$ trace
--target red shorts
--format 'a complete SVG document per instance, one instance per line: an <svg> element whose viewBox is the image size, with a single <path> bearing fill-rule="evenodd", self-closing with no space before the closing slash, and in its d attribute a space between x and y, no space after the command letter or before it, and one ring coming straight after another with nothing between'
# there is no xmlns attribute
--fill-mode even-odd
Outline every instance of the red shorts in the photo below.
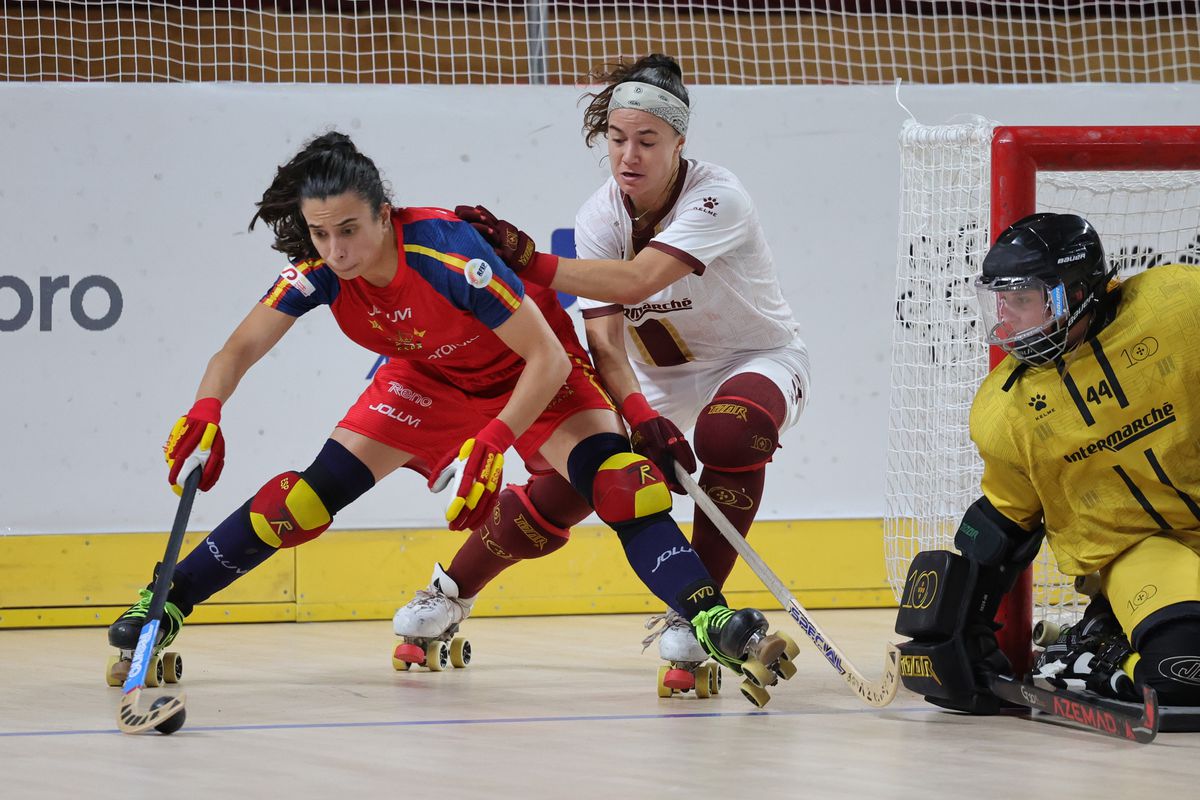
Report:
<svg viewBox="0 0 1200 800"><path fill-rule="evenodd" d="M445 377L420 368L410 361L392 360L377 371L371 383L337 426L415 455L406 466L428 477L432 469L448 452L455 451L501 411L511 396L511 389L490 398L468 393L447 382ZM544 411L515 443L516 451L528 463L561 423L578 412L591 409L615 409L613 402L602 388L587 357L567 351L573 367L566 381Z"/></svg>

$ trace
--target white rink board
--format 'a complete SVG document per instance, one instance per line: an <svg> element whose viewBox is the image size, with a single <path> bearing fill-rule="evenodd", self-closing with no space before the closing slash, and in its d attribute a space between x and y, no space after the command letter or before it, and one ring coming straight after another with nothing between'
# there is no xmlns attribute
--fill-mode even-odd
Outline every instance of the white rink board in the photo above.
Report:
<svg viewBox="0 0 1200 800"><path fill-rule="evenodd" d="M385 172L400 205L483 203L525 227L547 248L552 229L571 227L576 208L607 175L607 163L582 146L577 89L566 87L275 87L223 85L0 85L0 208L5 256L0 268L0 324L31 318L18 330L0 332L0 534L166 530L176 501L165 484L161 445L175 418L189 406L206 361L284 265L264 227L248 235L246 224L274 170L311 135L335 127L348 132ZM724 164L740 176L755 198L814 362L811 405L770 469L761 519L882 517L899 180L896 137L905 116L890 87L697 87L687 155ZM324 310L309 314L246 379L223 415L229 458L220 484L196 503L191 528L211 528L273 474L306 466L362 387L375 356L346 341ZM901 98L923 123L938 123L969 112L1010 124L1197 124L1200 86L906 87ZM440 503L413 473L401 470L337 518L338 528L439 526ZM119 317L102 331L82 328L115 313L110 300L114 285L123 300ZM61 276L67 284L44 306L41 281Z"/></svg>

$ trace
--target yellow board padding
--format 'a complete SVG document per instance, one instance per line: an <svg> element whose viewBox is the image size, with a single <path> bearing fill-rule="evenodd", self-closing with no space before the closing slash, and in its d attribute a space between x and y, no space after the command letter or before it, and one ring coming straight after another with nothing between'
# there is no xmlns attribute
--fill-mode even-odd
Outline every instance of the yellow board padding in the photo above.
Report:
<svg viewBox="0 0 1200 800"><path fill-rule="evenodd" d="M331 531L297 548L283 550L196 609L188 623L387 619L418 590L428 585L436 561L448 565L466 534L441 530ZM0 628L106 625L134 601L163 551L166 534L93 534L0 537ZM549 557L513 565L484 589L475 607L474 616L657 612L664 605L644 588L629 567L615 534L601 526L582 526L573 530L570 543ZM890 607L896 604L886 581L881 520L818 520L756 523L749 541L808 609ZM730 604L774 608L778 605L746 566L739 561L725 587ZM204 536L196 532L185 539L184 555Z"/></svg>

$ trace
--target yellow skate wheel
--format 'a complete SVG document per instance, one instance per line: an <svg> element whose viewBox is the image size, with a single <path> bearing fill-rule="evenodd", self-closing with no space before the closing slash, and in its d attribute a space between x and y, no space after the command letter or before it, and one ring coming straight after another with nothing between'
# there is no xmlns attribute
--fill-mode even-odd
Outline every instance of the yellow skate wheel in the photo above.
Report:
<svg viewBox="0 0 1200 800"><path fill-rule="evenodd" d="M779 632L776 635L785 642L785 646L784 653L787 659L793 660L800 654L800 649L794 639L785 633Z"/></svg>
<svg viewBox="0 0 1200 800"><path fill-rule="evenodd" d="M1038 646L1043 647L1056 642L1061 632L1061 626L1051 621L1043 620L1035 624L1033 630L1033 643Z"/></svg>
<svg viewBox="0 0 1200 800"><path fill-rule="evenodd" d="M121 687L128 676L130 664L131 662L118 656L110 656L107 663L105 677L107 685L111 687Z"/></svg>
<svg viewBox="0 0 1200 800"><path fill-rule="evenodd" d="M462 637L456 637L450 642L449 657L451 665L455 668L464 668L468 666L472 657L472 649L469 641Z"/></svg>
<svg viewBox="0 0 1200 800"><path fill-rule="evenodd" d="M748 700L757 707L761 708L769 702L770 696L766 689L760 686L755 685L749 680L744 680L740 688L743 695Z"/></svg>
<svg viewBox="0 0 1200 800"><path fill-rule="evenodd" d="M720 665L713 662L710 666L710 694L714 696L719 694L722 687L722 671Z"/></svg>
<svg viewBox="0 0 1200 800"><path fill-rule="evenodd" d="M748 681L760 688L770 685L777 679L773 672L769 669L761 662L755 659L748 659L741 665L742 671Z"/></svg>
<svg viewBox="0 0 1200 800"><path fill-rule="evenodd" d="M393 652L392 661L392 665L395 671L408 671L411 666L410 662L396 657Z"/></svg>
<svg viewBox="0 0 1200 800"><path fill-rule="evenodd" d="M697 697L702 699L709 698L712 694L711 689L713 681L710 675L711 665L707 664L703 664L697 668L695 675L695 689Z"/></svg>
<svg viewBox="0 0 1200 800"><path fill-rule="evenodd" d="M429 644L425 652L427 668L431 671L442 671L449 665L449 654L446 642L439 640L433 640Z"/></svg>
<svg viewBox="0 0 1200 800"><path fill-rule="evenodd" d="M778 676L784 680L789 680L799 671L794 662L785 657L781 657L773 666L773 670Z"/></svg>
<svg viewBox="0 0 1200 800"><path fill-rule="evenodd" d="M176 652L167 652L163 658L164 676L166 684L173 684L177 683L182 679L183 673L183 660L180 654Z"/></svg>
<svg viewBox="0 0 1200 800"><path fill-rule="evenodd" d="M665 679L668 672L671 668L668 666L664 665L659 667L658 674L657 690L659 698L668 698L672 696L674 690L665 685Z"/></svg>

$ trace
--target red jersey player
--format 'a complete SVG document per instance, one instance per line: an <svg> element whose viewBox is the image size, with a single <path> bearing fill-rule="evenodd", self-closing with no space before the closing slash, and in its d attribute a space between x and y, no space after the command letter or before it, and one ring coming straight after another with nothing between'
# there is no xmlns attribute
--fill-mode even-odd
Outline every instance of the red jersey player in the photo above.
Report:
<svg viewBox="0 0 1200 800"><path fill-rule="evenodd" d="M608 396L600 389L564 312L548 289L530 293L471 226L444 210L392 207L375 164L337 132L316 137L278 171L250 225L261 218L275 231L275 245L291 262L208 364L192 407L176 424L165 446L170 481L177 489L192 470L202 469L201 490L210 489L220 475L224 452L219 413L248 369L276 345L300 315L327 304L345 335L389 360L330 435L310 466L272 477L179 562L168 598L156 654L171 642L194 607L278 551L311 540L329 527L335 514L399 467L409 467L432 480L449 477L455 489L444 514L451 530L473 528L514 508L524 509L537 527L497 529L491 545L520 557L545 556L565 543L567 532L553 523L563 504L586 503L619 534L632 568L659 598L694 622L698 637L715 659L736 670L769 679L763 664L775 663L785 646L755 609L732 610L670 516L671 496L656 465L631 450ZM470 598L439 568L427 593L444 598L448 624L431 638L440 639L469 612ZM129 656L149 607L149 590L109 628L109 642ZM503 454L514 445L536 476L527 487L501 488ZM766 702L766 692L752 685L751 700ZM121 677L120 660L110 672L110 683Z"/></svg>

